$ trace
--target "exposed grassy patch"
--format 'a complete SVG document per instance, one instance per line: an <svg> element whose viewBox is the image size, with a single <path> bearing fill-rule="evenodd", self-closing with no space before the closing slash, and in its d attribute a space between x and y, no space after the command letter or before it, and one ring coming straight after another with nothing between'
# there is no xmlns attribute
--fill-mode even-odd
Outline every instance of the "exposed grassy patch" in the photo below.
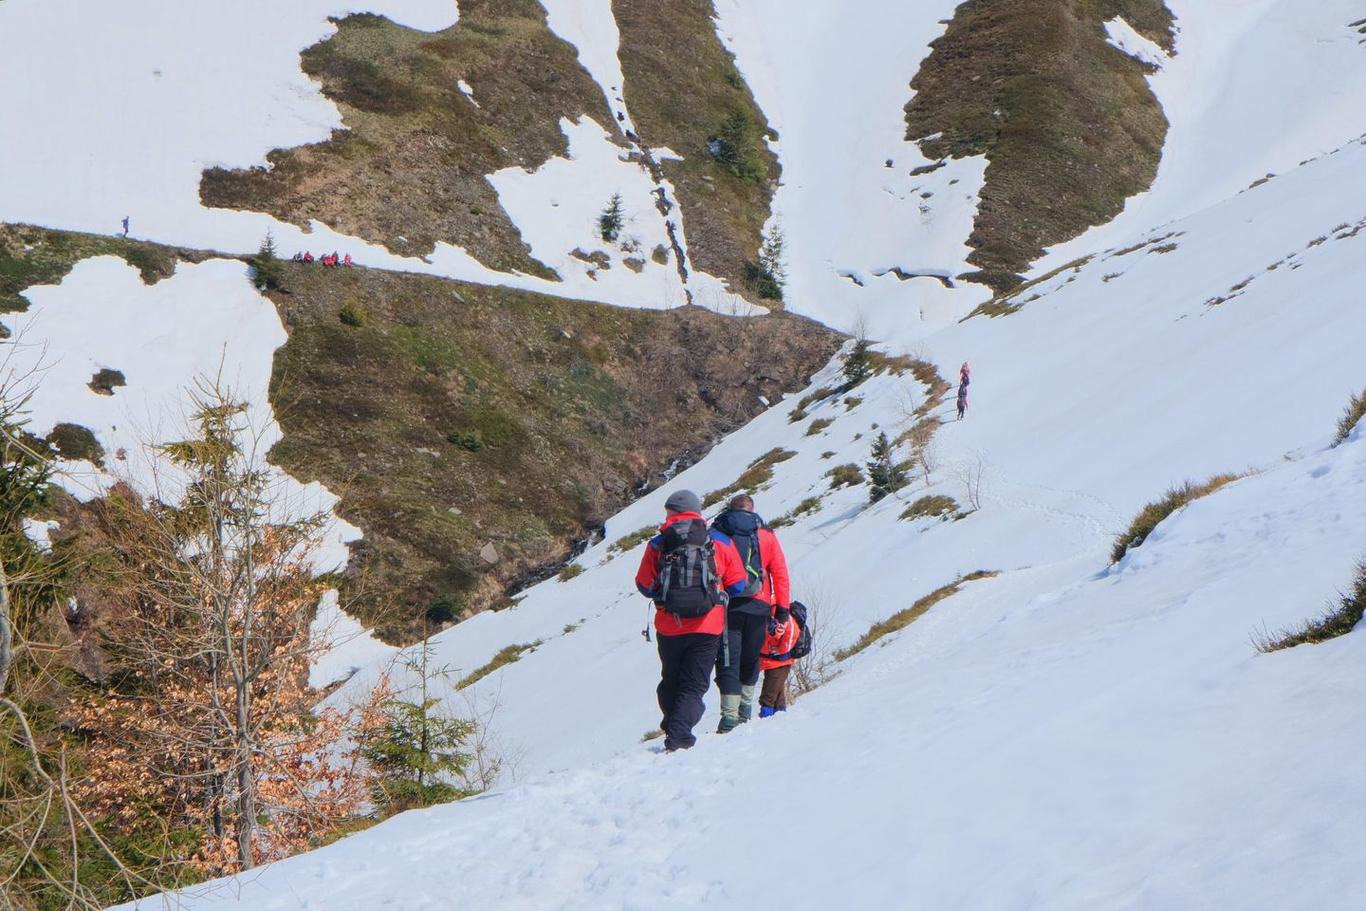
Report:
<svg viewBox="0 0 1366 911"><path fill-rule="evenodd" d="M847 396L843 399L846 410L852 410L861 405L864 399L860 396Z"/></svg>
<svg viewBox="0 0 1366 911"><path fill-rule="evenodd" d="M664 732L658 728L654 728L644 733L641 738L641 743L649 742L653 740L658 739L664 736Z"/></svg>
<svg viewBox="0 0 1366 911"><path fill-rule="evenodd" d="M1043 284L1067 271L1071 270L1074 276L1080 273L1081 269L1090 262L1093 256L1087 255L1067 263L1033 279L1020 282L992 299L978 306L960 321L960 323L979 315L991 318L1013 314L1022 308L1024 304L1038 298L1037 294L1027 299L1021 299L1023 295L1031 289ZM1143 244L1133 249L1140 249Z"/></svg>
<svg viewBox="0 0 1366 911"><path fill-rule="evenodd" d="M801 398L798 402L798 409L803 410L807 409L813 405L830 397L836 394L838 390L833 387L821 387L809 393Z"/></svg>
<svg viewBox="0 0 1366 911"><path fill-rule="evenodd" d="M825 476L830 478L830 488L834 490L847 486L855 486L863 483L864 479L862 469L857 464L847 463L833 468L826 472Z"/></svg>
<svg viewBox="0 0 1366 911"><path fill-rule="evenodd" d="M86 460L98 465L102 464L104 452L93 432L84 426L72 423L63 422L55 425L46 438L46 442L65 459L74 460Z"/></svg>
<svg viewBox="0 0 1366 911"><path fill-rule="evenodd" d="M19 312L27 309L28 301L19 294L31 287L59 283L80 260L101 255L116 255L138 270L143 280L150 284L174 274L177 262L183 260L197 262L207 257L205 253L155 245L116 237L107 237L19 225L0 225L0 312Z"/></svg>
<svg viewBox="0 0 1366 911"><path fill-rule="evenodd" d="M767 523L771 529L788 526L794 523L797 519L815 512L819 509L821 500L817 497L807 497L787 513Z"/></svg>
<svg viewBox="0 0 1366 911"><path fill-rule="evenodd" d="M769 451L752 462L736 481L725 487L712 491L703 498L704 508L714 505L734 495L742 492L751 494L773 479L773 466L797 456L796 452L778 447Z"/></svg>
<svg viewBox="0 0 1366 911"><path fill-rule="evenodd" d="M270 169L206 170L200 186L205 205L267 212L298 225L318 218L340 232L379 242L398 253L427 254L439 240L459 245L490 267L552 277L553 273L533 258L484 176L507 166L534 168L568 148L558 122L587 114L610 130L612 121L599 87L579 64L575 48L550 31L543 8L534 0L463 3L458 24L437 34L406 28L374 15L356 15L340 20L336 34L302 52L302 66L341 111L346 127L324 142L269 153ZM473 88L474 102L459 90L461 79Z"/></svg>
<svg viewBox="0 0 1366 911"><path fill-rule="evenodd" d="M772 131L716 32L712 0L613 0L612 7L621 35L619 54L624 76L624 97L643 143L651 147L669 147L684 159L660 162L661 173L673 183L687 223L688 251L693 266L729 280L732 287L758 297L746 278L746 263L757 263L763 228L770 212L771 182L778 177L778 162L761 138ZM745 151L737 157L727 153L724 145L738 142ZM707 143L719 139L720 158L712 156Z"/></svg>
<svg viewBox="0 0 1366 911"><path fill-rule="evenodd" d="M818 434L829 428L835 421L830 418L816 419L809 425L804 436L813 436Z"/></svg>
<svg viewBox="0 0 1366 911"><path fill-rule="evenodd" d="M978 570L963 576L953 582L939 588L917 600L914 604L871 626L853 645L836 651L834 657L836 661L842 661L859 653L884 637L905 628L925 614L934 605L958 592L964 583L995 577L999 572Z"/></svg>
<svg viewBox="0 0 1366 911"><path fill-rule="evenodd" d="M1363 392L1352 396L1337 424L1337 430L1332 445L1336 446L1345 441L1366 414L1366 389Z"/></svg>
<svg viewBox="0 0 1366 911"><path fill-rule="evenodd" d="M1366 613L1366 559L1357 564L1351 590L1340 595L1337 603L1329 606L1321 615L1304 623L1297 629L1281 631L1273 635L1261 635L1253 638L1259 651L1267 653L1300 645L1319 643L1348 634L1360 623Z"/></svg>
<svg viewBox="0 0 1366 911"><path fill-rule="evenodd" d="M916 93L906 107L908 138L919 141L926 156L937 159L984 155L990 160L971 243L975 249L969 260L988 274L1020 273L1048 247L1116 216L1127 198L1147 188L1155 176L1168 121L1146 82L1148 67L1108 44L1103 22L1120 13L1143 34L1169 49L1173 46L1171 14L1160 0L969 0L958 7L944 35L932 43L932 51L911 83Z"/></svg>
<svg viewBox="0 0 1366 911"><path fill-rule="evenodd" d="M469 687L501 668L517 661L527 652L541 645L543 640L537 640L533 642L510 645L503 648L488 662L460 680L455 688L459 690Z"/></svg>
<svg viewBox="0 0 1366 911"><path fill-rule="evenodd" d="M648 525L620 538L609 547L609 554L625 553L635 549L649 540L660 531L657 525Z"/></svg>
<svg viewBox="0 0 1366 911"><path fill-rule="evenodd" d="M657 469L678 458L693 463L717 438L759 413L758 399L802 387L838 348L839 338L812 323L780 316L747 320L739 333L734 320L695 308L637 312L506 289L368 269L324 269L286 264L288 295L273 295L291 335L276 357L270 396L285 434L270 458L300 479L321 481L341 497L340 513L365 531L350 569L358 615L391 642L420 634L419 618L430 603L443 598L472 612L498 604L509 590L555 574L588 531L631 500ZM336 314L346 300L364 301L370 318L360 327L342 325ZM786 352L780 363L768 364L773 349ZM479 555L492 544L496 563Z"/></svg>
<svg viewBox="0 0 1366 911"><path fill-rule="evenodd" d="M899 515L902 520L912 520L920 518L942 518L958 514L960 510L958 503L951 497L944 495L927 495L919 498L913 502Z"/></svg>
<svg viewBox="0 0 1366 911"><path fill-rule="evenodd" d="M584 572L582 565L575 563L565 564L558 574L559 581L566 582L578 577Z"/></svg>
<svg viewBox="0 0 1366 911"><path fill-rule="evenodd" d="M1199 484L1188 482L1169 490L1163 497L1144 506L1132 521L1128 529L1116 538L1111 555L1111 563L1117 563L1129 551L1142 545L1157 525L1178 509L1197 499L1208 495L1244 476L1240 474L1219 474Z"/></svg>
<svg viewBox="0 0 1366 911"><path fill-rule="evenodd" d="M109 368L102 368L92 375L91 381L87 384L92 391L103 395L112 396L115 389L126 385L126 377L121 371Z"/></svg>

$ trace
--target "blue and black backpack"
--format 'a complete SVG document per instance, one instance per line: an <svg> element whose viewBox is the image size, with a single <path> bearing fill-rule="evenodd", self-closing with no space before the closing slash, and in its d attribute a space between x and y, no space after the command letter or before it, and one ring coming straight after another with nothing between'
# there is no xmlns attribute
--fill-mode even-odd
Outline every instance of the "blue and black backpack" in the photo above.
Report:
<svg viewBox="0 0 1366 911"><path fill-rule="evenodd" d="M755 598L764 588L764 572L759 540L759 530L764 527L764 522L756 513L738 509L730 509L719 515L712 525L730 538L744 565L747 575L746 588L736 597L745 598Z"/></svg>

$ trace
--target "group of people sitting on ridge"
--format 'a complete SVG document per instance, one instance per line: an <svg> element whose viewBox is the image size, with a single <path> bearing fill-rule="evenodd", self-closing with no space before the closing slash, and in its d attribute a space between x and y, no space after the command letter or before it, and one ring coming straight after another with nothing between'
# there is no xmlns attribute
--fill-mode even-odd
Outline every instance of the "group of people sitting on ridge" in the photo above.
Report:
<svg viewBox="0 0 1366 911"><path fill-rule="evenodd" d="M335 250L332 254L325 254L317 259L323 267L350 267L354 265L350 253L340 256ZM292 261L301 264L311 264L315 262L315 258L309 250L293 255Z"/></svg>
<svg viewBox="0 0 1366 911"><path fill-rule="evenodd" d="M637 589L653 602L662 677L657 689L665 751L691 748L697 742L692 730L705 712L704 698L714 673L721 698L721 718L717 733L725 733L752 719L756 695L761 719L788 709L787 681L795 661L811 651L806 607L790 600L790 582L785 557L775 534L755 512L751 496L736 495L709 527L701 513L703 504L695 492L679 489L665 501L666 518L658 534L647 543L636 578ZM760 671L765 675L761 692L759 686Z"/></svg>

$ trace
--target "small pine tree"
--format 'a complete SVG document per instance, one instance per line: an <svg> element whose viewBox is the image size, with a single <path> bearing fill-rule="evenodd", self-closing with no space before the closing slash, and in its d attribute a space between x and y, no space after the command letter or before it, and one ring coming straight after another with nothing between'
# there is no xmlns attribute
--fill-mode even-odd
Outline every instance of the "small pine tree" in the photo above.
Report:
<svg viewBox="0 0 1366 911"><path fill-rule="evenodd" d="M766 169L756 149L754 125L749 115L742 111L736 111L727 117L717 135L714 158L731 172L742 179L759 183L767 178Z"/></svg>
<svg viewBox="0 0 1366 911"><path fill-rule="evenodd" d="M859 385L868 379L872 374L872 360L870 352L871 344L867 339L859 338L850 353L846 358L843 367L843 374L846 380L842 391L847 391Z"/></svg>
<svg viewBox="0 0 1366 911"><path fill-rule="evenodd" d="M432 681L451 676L449 667L433 668L430 663L431 649L429 638L424 638L421 644L403 658L405 666L417 676L418 692L415 699L394 698L387 701L382 708L384 720L379 730L363 751L377 774L376 801L389 813L456 800L475 792L451 781L463 777L473 757L461 749L475 733L475 723L447 715L440 709L441 699L430 694Z"/></svg>
<svg viewBox="0 0 1366 911"><path fill-rule="evenodd" d="M285 272L283 263L279 260L272 234L268 231L256 254L249 259L258 287L270 290L277 290L282 286Z"/></svg>
<svg viewBox="0 0 1366 911"><path fill-rule="evenodd" d="M889 494L901 489L909 483L908 470L895 462L892 445L885 431L874 440L871 451L871 458L867 465L870 493L870 501L875 503Z"/></svg>
<svg viewBox="0 0 1366 911"><path fill-rule="evenodd" d="M761 298L782 301L786 280L784 246L784 236L780 227L775 224L772 229L765 234L764 241L759 252L757 262L745 264L745 270L749 285Z"/></svg>
<svg viewBox="0 0 1366 911"><path fill-rule="evenodd" d="M619 236L623 225L623 202L620 192L613 195L601 214L598 221L601 238L607 242L615 242Z"/></svg>

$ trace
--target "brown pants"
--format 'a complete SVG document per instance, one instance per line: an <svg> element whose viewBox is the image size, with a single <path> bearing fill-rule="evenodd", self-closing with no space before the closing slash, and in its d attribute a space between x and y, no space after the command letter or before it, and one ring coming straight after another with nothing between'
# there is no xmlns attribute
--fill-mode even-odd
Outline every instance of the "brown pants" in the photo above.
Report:
<svg viewBox="0 0 1366 911"><path fill-rule="evenodd" d="M791 664L769 669L764 671L762 688L759 700L761 707L769 707L777 709L785 709L788 705L787 681L791 670Z"/></svg>

